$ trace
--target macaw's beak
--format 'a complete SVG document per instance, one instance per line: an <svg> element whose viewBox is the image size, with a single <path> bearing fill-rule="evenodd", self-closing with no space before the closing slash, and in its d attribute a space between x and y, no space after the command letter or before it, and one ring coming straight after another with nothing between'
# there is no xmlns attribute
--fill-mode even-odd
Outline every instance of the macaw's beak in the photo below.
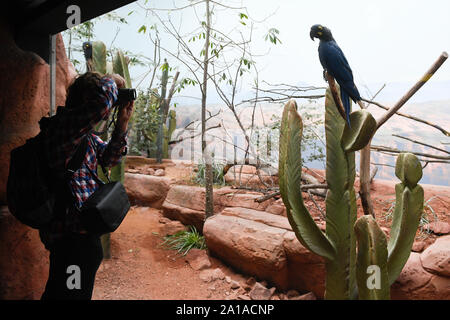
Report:
<svg viewBox="0 0 450 320"><path fill-rule="evenodd" d="M315 35L313 30L311 30L310 35L311 40L315 41L314 40L314 35Z"/></svg>

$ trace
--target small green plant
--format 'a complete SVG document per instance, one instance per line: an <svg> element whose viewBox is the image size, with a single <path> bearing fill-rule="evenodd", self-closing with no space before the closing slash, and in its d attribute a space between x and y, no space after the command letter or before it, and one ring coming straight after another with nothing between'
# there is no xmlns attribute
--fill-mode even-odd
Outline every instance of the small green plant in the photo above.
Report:
<svg viewBox="0 0 450 320"><path fill-rule="evenodd" d="M164 238L164 242L160 245L170 250L175 250L184 257L192 248L202 249L206 249L206 245L204 236L199 233L194 226L191 226L189 231L184 230L180 231L173 235L169 235Z"/></svg>
<svg viewBox="0 0 450 320"><path fill-rule="evenodd" d="M213 162L212 166L213 176L213 184L216 185L221 186L225 185L225 180L223 172L223 165L218 164ZM204 163L201 163L197 164L197 169L193 176L193 182L202 186L205 186L205 169L206 167Z"/></svg>

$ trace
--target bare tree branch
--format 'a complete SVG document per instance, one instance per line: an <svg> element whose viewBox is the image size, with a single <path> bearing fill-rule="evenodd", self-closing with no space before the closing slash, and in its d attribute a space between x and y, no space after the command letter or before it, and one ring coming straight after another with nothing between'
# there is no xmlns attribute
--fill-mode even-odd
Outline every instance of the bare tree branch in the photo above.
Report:
<svg viewBox="0 0 450 320"><path fill-rule="evenodd" d="M402 136L396 134L392 134L392 136L393 136L406 140L410 141L414 143L418 144L434 149L445 153L450 154L450 152L446 150L430 145L422 142L418 141Z"/></svg>
<svg viewBox="0 0 450 320"><path fill-rule="evenodd" d="M441 131L444 135L449 136L450 136L450 132L449 132L440 126L425 120L414 116L399 112L396 112L395 114L424 124L428 125L437 129ZM389 110L389 108L379 103L372 100L369 100L362 98L363 101L377 106L385 110Z"/></svg>

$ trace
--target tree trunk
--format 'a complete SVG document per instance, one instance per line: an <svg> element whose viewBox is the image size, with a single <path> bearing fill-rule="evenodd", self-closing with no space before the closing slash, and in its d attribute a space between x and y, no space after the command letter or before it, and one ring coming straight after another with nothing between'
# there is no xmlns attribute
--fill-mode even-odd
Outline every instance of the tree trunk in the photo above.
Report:
<svg viewBox="0 0 450 320"><path fill-rule="evenodd" d="M205 219L206 219L214 214L213 197L213 181L212 162L211 155L206 154L206 142L205 138L206 126L206 108L207 88L208 66L209 53L211 20L210 13L210 4L209 0L206 0L206 35L204 51L203 73L202 106L202 155L205 165Z"/></svg>

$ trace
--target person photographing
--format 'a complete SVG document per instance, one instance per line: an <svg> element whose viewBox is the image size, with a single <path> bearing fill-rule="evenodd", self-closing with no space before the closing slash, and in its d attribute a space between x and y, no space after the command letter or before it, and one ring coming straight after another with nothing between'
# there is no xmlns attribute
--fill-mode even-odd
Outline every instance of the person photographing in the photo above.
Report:
<svg viewBox="0 0 450 320"><path fill-rule="evenodd" d="M97 167L106 168L116 166L127 152L127 140L128 124L133 112L134 103L132 99L120 99L119 91L125 87L125 80L117 74L102 76L95 72L88 72L75 79L68 89L65 107L58 107L56 116L41 119L42 150L46 157L56 192L53 217L50 223L39 230L40 237L45 246L50 252L50 264L48 281L41 299L91 299L97 270L103 258L103 252L100 238L101 234L90 230L83 219L84 206L103 185L97 174ZM111 138L108 142L103 141L93 130L100 121L108 119L117 107L117 118Z"/></svg>

